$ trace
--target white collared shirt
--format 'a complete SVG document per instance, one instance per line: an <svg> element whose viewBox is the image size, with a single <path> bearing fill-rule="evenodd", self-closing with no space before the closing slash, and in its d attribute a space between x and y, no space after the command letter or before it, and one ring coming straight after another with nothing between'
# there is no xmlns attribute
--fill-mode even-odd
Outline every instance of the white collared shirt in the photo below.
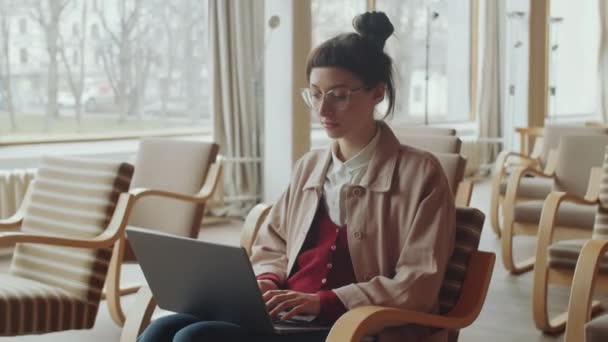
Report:
<svg viewBox="0 0 608 342"><path fill-rule="evenodd" d="M367 171L368 165L375 151L380 135L380 128L378 128L375 135L369 143L360 151L354 156L347 161L343 162L337 157L334 148L337 144L332 145L332 159L326 174L324 185L323 185L325 205L331 220L337 225L342 226L346 224L345 219L345 208L346 194L345 187L349 185L354 185L359 184L365 173Z"/></svg>

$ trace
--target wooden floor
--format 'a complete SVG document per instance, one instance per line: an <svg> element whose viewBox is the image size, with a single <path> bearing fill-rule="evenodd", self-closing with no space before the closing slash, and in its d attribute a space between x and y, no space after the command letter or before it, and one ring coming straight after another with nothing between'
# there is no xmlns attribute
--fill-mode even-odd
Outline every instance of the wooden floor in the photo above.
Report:
<svg viewBox="0 0 608 342"><path fill-rule="evenodd" d="M530 273L518 277L507 274L504 269L498 257L487 301L480 316L471 327L464 329L461 333L459 341L491 342L562 341L562 336L549 336L541 334L534 326L532 319L531 302L532 274ZM38 336L31 336L7 338L0 338L0 341L63 341L67 342L86 341L96 342L119 341L120 329L111 321L106 306L102 303L95 327L91 330L63 332ZM239 230L242 222L234 220L226 224L220 224L209 227L203 228L200 235L201 239L236 245L239 241ZM489 213L490 186L488 180L476 184L474 191L471 205ZM480 249L500 254L500 243L491 229L487 218ZM568 291L558 288L550 290L553 312L558 312L566 307L567 303ZM532 255L534 246L533 240L516 240L519 255ZM142 280L142 276L137 268L133 266L128 266L123 278L125 282ZM127 296L122 301L127 308L132 302L134 296ZM8 264L8 260L0 260L0 267L5 268Z"/></svg>

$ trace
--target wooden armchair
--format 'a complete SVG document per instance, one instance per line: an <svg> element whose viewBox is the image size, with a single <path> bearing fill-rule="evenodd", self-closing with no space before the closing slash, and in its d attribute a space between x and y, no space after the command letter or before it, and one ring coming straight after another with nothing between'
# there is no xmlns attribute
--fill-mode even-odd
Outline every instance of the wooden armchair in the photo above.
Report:
<svg viewBox="0 0 608 342"><path fill-rule="evenodd" d="M517 201L520 183L525 174L532 174L537 177L551 179L554 183L553 190L563 192L574 197L580 198L584 196L589 180L590 169L601 166L603 158L604 148L608 143L608 135L587 135L585 136L563 136L557 151L557 161L554 174L547 174L530 167L523 167L515 168L509 180L504 203L504 227L501 242L502 260L506 269L513 274L520 274L533 269L535 257L520 261L515 261L513 241L515 235L525 235L536 236L543 211L543 205L545 201L541 199L522 202ZM566 203L559 208L554 237L556 241L588 236L588 232L592 230L595 209L576 203Z"/></svg>
<svg viewBox="0 0 608 342"><path fill-rule="evenodd" d="M364 306L350 310L346 313L334 324L326 341L331 342L359 342L364 336L376 334L386 328L409 324L416 324L436 328L440 330L445 329L449 330L450 341L456 341L458 337L458 330L472 324L478 316L485 300L491 277L495 260L495 254L477 250L485 215L479 210L472 208L457 208L456 240L454 252L450 260L439 296L440 308L440 314L425 313L378 306Z"/></svg>
<svg viewBox="0 0 608 342"><path fill-rule="evenodd" d="M599 302L591 302L594 285L598 283L603 291L608 290L608 282L605 251L608 246L608 186L608 149L607 147L603 168L596 168L592 170L587 192L584 198L560 192L552 192L547 198L544 206L539 230L534 277L533 304L534 321L537 327L545 332L554 333L562 332L566 325L568 341L583 341L584 324L588 321L592 313L598 312ZM586 236L580 236L575 240L554 241L554 236L556 229L556 217L560 206L569 202L573 202L588 206L596 212L593 230L586 231ZM572 286L568 311L551 319L548 314L548 288L550 284L566 286Z"/></svg>
<svg viewBox="0 0 608 342"><path fill-rule="evenodd" d="M457 221L456 246L448 268L440 296L441 315L411 312L396 309L373 307L364 307L349 311L333 327L327 341L360 341L353 338L360 337L370 332L377 332L376 328L413 323L417 323L434 327L453 330L452 339L457 339L457 330L471 324L479 314L489 286L495 258L494 254L477 250L484 219L483 213L474 208L457 208ZM138 336L149 323L156 303L149 289L143 286L137 294L136 303L128 316L120 342L134 342ZM245 222L241 242L241 246L250 252L258 230L270 209L270 205L260 204L252 209Z"/></svg>
<svg viewBox="0 0 608 342"><path fill-rule="evenodd" d="M151 229L182 236L197 238L205 206L215 191L221 175L221 164L216 161L218 150L218 144L187 140L160 138L148 138L141 141L136 158L135 167L130 193L136 202L129 218L129 226ZM107 281L105 294L112 319L121 327L126 319L121 304L121 296L137 292L141 284L131 284L120 288L120 279L123 260L131 263L136 261L127 238L123 237L119 240L113 256Z"/></svg>
<svg viewBox="0 0 608 342"><path fill-rule="evenodd" d="M156 301L148 287L142 286L137 293L135 302L129 312L124 325L120 340L120 342L135 342L138 336L148 325L156 308ZM250 211L245 221L241 237L241 246L250 254L256 236L260 228L271 208L270 204L258 204Z"/></svg>
<svg viewBox="0 0 608 342"><path fill-rule="evenodd" d="M127 193L133 170L131 164L52 157L45 157L42 161L35 180L28 189L20 210L11 218L0 221L0 229L19 229L15 231L0 233L0 247L16 243L9 272L0 276L0 311L2 315L0 322L0 335L5 336L46 333L64 330L91 328L95 321L111 255L114 247L124 233L128 216L134 204L134 197Z"/></svg>
<svg viewBox="0 0 608 342"><path fill-rule="evenodd" d="M508 151L503 151L497 156L492 173L492 179L490 213L490 218L493 231L500 237L504 228L501 224L501 208L504 216L504 209L503 204L507 189L509 175L513 173L514 167L527 167L548 175L553 173L557 162L555 152L563 135L608 135L608 129L595 127L565 126L550 126L544 127L518 128L522 138L521 146L523 150L519 153ZM551 179L535 176L530 172L520 180L516 201L536 200L543 199L551 192L553 183ZM534 148L529 155L525 153L529 150L524 146L529 138L524 139L527 135L536 137Z"/></svg>

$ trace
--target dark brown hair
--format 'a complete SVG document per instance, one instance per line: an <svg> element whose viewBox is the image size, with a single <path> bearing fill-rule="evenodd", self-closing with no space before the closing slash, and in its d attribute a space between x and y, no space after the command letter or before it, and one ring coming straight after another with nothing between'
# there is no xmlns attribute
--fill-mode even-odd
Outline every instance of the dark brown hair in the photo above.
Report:
<svg viewBox="0 0 608 342"><path fill-rule="evenodd" d="M311 51L306 64L306 72L307 80L310 81L310 73L314 67L338 67L350 71L362 80L365 87L370 89L381 83L385 83L388 100L388 108L385 114L385 118L394 111L395 101L395 87L393 77L392 59L384 51L384 46L387 38L394 32L394 27L384 12L367 12L353 18L353 23L356 33L344 33L329 39Z"/></svg>

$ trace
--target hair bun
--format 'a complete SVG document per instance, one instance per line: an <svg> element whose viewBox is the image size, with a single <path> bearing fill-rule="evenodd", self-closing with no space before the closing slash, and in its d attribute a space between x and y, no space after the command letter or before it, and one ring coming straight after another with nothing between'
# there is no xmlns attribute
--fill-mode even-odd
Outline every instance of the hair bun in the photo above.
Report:
<svg viewBox="0 0 608 342"><path fill-rule="evenodd" d="M359 35L369 39L377 44L383 50L386 41L394 31L394 27L385 13L373 11L360 14L353 19L353 26Z"/></svg>

